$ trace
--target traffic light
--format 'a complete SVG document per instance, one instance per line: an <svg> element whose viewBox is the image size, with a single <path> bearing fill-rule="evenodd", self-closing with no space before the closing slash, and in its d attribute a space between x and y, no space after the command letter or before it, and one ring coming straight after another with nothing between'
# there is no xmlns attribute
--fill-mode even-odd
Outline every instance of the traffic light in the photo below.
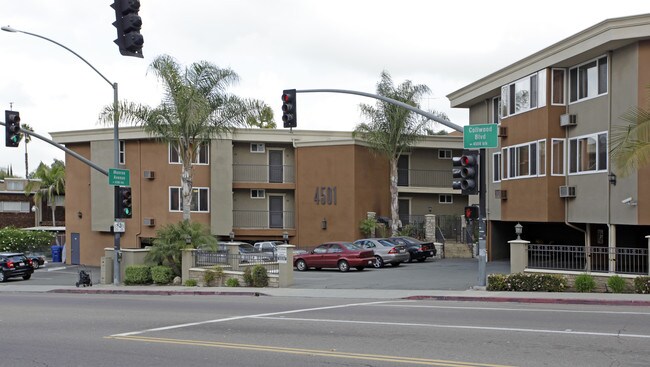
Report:
<svg viewBox="0 0 650 367"><path fill-rule="evenodd" d="M452 157L452 175L454 179L460 179L453 181L452 186L453 189L460 190L463 195L473 195L478 194L478 171L479 167L478 162L478 155L476 151L464 150L462 157Z"/></svg>
<svg viewBox="0 0 650 367"><path fill-rule="evenodd" d="M131 56L143 58L142 49L144 41L140 31L142 24L141 18L138 14L140 7L140 0L115 0L111 7L115 8L116 20L113 24L117 30L117 38L114 42L118 45L121 54L125 56Z"/></svg>
<svg viewBox="0 0 650 367"><path fill-rule="evenodd" d="M117 187L117 191L116 204L117 208L116 215L117 218L132 218L132 196L131 187Z"/></svg>
<svg viewBox="0 0 650 367"><path fill-rule="evenodd" d="M466 206L465 209L464 214L466 219L478 219L479 217L479 207L477 206Z"/></svg>
<svg viewBox="0 0 650 367"><path fill-rule="evenodd" d="M20 132L20 121L19 112L15 111L9 111L5 110L5 125L6 147L18 147L22 136Z"/></svg>
<svg viewBox="0 0 650 367"><path fill-rule="evenodd" d="M282 99L282 110L283 114L282 116L283 124L284 128L290 128L297 127L297 119L296 108L297 110L296 101L296 92L295 88L290 90L283 90Z"/></svg>

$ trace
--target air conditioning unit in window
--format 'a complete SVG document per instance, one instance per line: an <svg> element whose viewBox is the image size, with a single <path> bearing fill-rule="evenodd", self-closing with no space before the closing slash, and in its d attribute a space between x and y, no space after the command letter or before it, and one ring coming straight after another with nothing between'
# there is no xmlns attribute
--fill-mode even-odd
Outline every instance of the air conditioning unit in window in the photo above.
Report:
<svg viewBox="0 0 650 367"><path fill-rule="evenodd" d="M145 179L154 179L155 177L155 171L147 170L146 169L143 173Z"/></svg>
<svg viewBox="0 0 650 367"><path fill-rule="evenodd" d="M143 221L144 226L151 226L149 227L155 226L155 219L153 218L144 218Z"/></svg>
<svg viewBox="0 0 650 367"><path fill-rule="evenodd" d="M500 126L498 129L498 137L507 137L507 127L503 126Z"/></svg>
<svg viewBox="0 0 650 367"><path fill-rule="evenodd" d="M574 114L564 114L560 115L560 124L562 127L573 126L577 125L577 116Z"/></svg>
<svg viewBox="0 0 650 367"><path fill-rule="evenodd" d="M561 198L572 198L576 197L576 187L574 186L560 186L559 189L559 193Z"/></svg>
<svg viewBox="0 0 650 367"><path fill-rule="evenodd" d="M495 199L503 200L507 200L507 190L495 190Z"/></svg>

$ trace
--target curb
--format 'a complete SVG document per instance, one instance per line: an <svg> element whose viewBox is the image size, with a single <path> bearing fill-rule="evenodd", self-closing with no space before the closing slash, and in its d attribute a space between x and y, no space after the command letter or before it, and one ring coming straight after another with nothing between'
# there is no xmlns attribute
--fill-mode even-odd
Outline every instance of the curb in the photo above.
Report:
<svg viewBox="0 0 650 367"><path fill-rule="evenodd" d="M427 300L450 301L468 301L521 303L544 304L567 304L590 305L634 306L650 306L650 300L646 301L634 300L613 300L591 299L578 299L556 298L537 298L515 297L488 297L454 296L408 296L401 299L416 300Z"/></svg>
<svg viewBox="0 0 650 367"><path fill-rule="evenodd" d="M127 290L105 289L55 289L45 292L48 293L71 294L120 294L143 295L195 295L197 296L204 295L243 296L256 297L263 296L268 296L267 294L256 292L238 292L216 291L184 291L162 290Z"/></svg>

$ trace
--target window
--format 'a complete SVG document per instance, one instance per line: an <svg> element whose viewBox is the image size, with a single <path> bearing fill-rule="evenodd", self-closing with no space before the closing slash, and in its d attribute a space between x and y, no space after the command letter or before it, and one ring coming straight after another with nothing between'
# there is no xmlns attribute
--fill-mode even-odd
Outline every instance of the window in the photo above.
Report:
<svg viewBox="0 0 650 367"><path fill-rule="evenodd" d="M545 175L545 141L542 140L534 142L503 148L500 159L502 159L502 171L503 175L502 179L511 178L521 178L526 177L541 176ZM497 178L494 175L493 179Z"/></svg>
<svg viewBox="0 0 650 367"><path fill-rule="evenodd" d="M593 98L607 93L607 80L608 72L607 65L608 61L606 56L598 59L587 62L569 70L570 102L576 102L581 100Z"/></svg>
<svg viewBox="0 0 650 367"><path fill-rule="evenodd" d="M565 103L564 93L565 89L565 69L552 69L552 105L564 105Z"/></svg>
<svg viewBox="0 0 650 367"><path fill-rule="evenodd" d="M569 139L569 173L575 174L578 173L587 173L607 170L607 133L598 133Z"/></svg>
<svg viewBox="0 0 650 367"><path fill-rule="evenodd" d="M490 122L497 124L501 122L501 113L500 109L501 101L501 97L495 97L492 99L491 112L491 117L492 121Z"/></svg>
<svg viewBox="0 0 650 367"><path fill-rule="evenodd" d="M125 163L125 142L124 140L120 140L119 143L119 164L124 165Z"/></svg>
<svg viewBox="0 0 650 367"><path fill-rule="evenodd" d="M195 158L192 163L194 164L205 165L209 164L209 142L204 142L199 145ZM176 146L169 144L169 164L182 164L179 152Z"/></svg>
<svg viewBox="0 0 650 367"><path fill-rule="evenodd" d="M255 153L264 153L265 151L265 144L263 143L251 143L250 146L250 152Z"/></svg>
<svg viewBox="0 0 650 367"><path fill-rule="evenodd" d="M438 152L438 158L441 159L451 159L452 157L452 150L446 149L439 149Z"/></svg>
<svg viewBox="0 0 650 367"><path fill-rule="evenodd" d="M551 172L552 175L564 175L564 158L565 154L564 141L563 139L552 139L552 143Z"/></svg>
<svg viewBox="0 0 650 367"><path fill-rule="evenodd" d="M453 195L446 194L444 194L439 195L439 203L442 204L452 204L453 202Z"/></svg>
<svg viewBox="0 0 650 367"><path fill-rule="evenodd" d="M528 111L529 110L545 106L546 84L546 70L542 70L538 72L516 81L508 85L503 86L501 90L500 107L501 117L504 117Z"/></svg>
<svg viewBox="0 0 650 367"><path fill-rule="evenodd" d="M493 182L500 182L501 180L501 154L502 153L498 152L493 154Z"/></svg>
<svg viewBox="0 0 650 367"><path fill-rule="evenodd" d="M197 187L192 187L192 196L190 208L190 212L209 212L209 188ZM170 187L169 190L170 195L169 198L169 211L182 211L182 198L181 193L182 189L179 187Z"/></svg>
<svg viewBox="0 0 650 367"><path fill-rule="evenodd" d="M12 191L23 191L25 188L25 181L13 180L6 180L5 183L6 181L7 190Z"/></svg>
<svg viewBox="0 0 650 367"><path fill-rule="evenodd" d="M18 212L25 213L29 213L31 208L30 206L30 202L20 201L0 201L0 212L11 212L15 213Z"/></svg>
<svg viewBox="0 0 650 367"><path fill-rule="evenodd" d="M261 199L265 198L265 190L263 189L251 189L250 192L250 197L254 199Z"/></svg>

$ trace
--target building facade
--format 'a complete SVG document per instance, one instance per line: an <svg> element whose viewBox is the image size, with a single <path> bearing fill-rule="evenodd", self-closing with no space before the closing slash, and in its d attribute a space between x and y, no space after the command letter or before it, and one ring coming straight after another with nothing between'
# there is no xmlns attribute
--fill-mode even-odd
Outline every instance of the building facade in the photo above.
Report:
<svg viewBox="0 0 650 367"><path fill-rule="evenodd" d="M650 179L650 167L643 167L627 176L620 174L612 164L610 141L613 133L627 124L621 117L636 107L648 108L650 79L650 14L606 20L478 80L448 95L453 107L470 109L470 124L499 123L499 148L486 150L487 181L486 190L488 225L488 253L491 258L506 258L510 255L507 241L515 238L514 227L519 222L523 227L523 238L532 242L619 248L648 248L645 236L650 235L650 194L645 185Z"/></svg>
<svg viewBox="0 0 650 367"><path fill-rule="evenodd" d="M351 241L360 237L359 223L372 211L381 217L390 217L389 170L387 160L373 153L363 141L353 138L351 132L311 131L264 129L238 129L233 135L213 140L202 146L193 167L193 192L191 220L205 224L215 236L245 241L280 240L286 235L291 243L301 248L309 248L326 241L338 240ZM133 217L125 220L126 230L120 240L122 248L141 248L148 245L162 226L181 221L181 164L175 148L146 135L142 128L120 128L120 168L129 169L133 200ZM436 135L425 137L411 152L400 159L400 216L403 225L420 223L428 213L459 217L468 199L451 189L451 156L461 154L462 135ZM108 178L69 155L66 155L66 206L67 258L70 262L99 265L105 248L113 246L113 187L108 185ZM102 167L113 167L113 129L51 133L53 139Z"/></svg>

